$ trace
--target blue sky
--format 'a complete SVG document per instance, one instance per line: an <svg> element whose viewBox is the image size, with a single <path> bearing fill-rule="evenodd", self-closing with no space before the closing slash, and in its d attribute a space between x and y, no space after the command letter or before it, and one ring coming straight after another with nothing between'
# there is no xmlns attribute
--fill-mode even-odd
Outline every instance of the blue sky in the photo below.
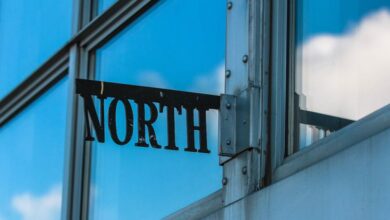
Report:
<svg viewBox="0 0 390 220"><path fill-rule="evenodd" d="M338 34L342 34L350 28L352 28L365 16L382 8L390 8L390 3L388 0L297 0L297 13L304 16L297 16L297 22L303 25L298 30L301 39L300 42L304 41L311 37L321 34L327 33Z"/></svg>
<svg viewBox="0 0 390 220"><path fill-rule="evenodd" d="M60 82L21 113L15 118L0 129L0 172L1 176L0 187L0 219L5 220L24 219L28 220L36 218L47 220L52 219L59 216L55 214L49 214L49 217L45 218L46 214L41 213L49 211L49 207L53 206L57 210L56 205L61 197L60 187L62 183L63 172L66 114L67 92L67 86L68 80L65 79ZM28 207L39 209L48 208L47 210L36 210L37 214L32 210L28 211ZM47 206L43 203L51 197L53 202ZM56 188L56 193L50 195L50 191Z"/></svg>
<svg viewBox="0 0 390 220"><path fill-rule="evenodd" d="M223 89L223 82L225 47L225 18L226 0L209 1L205 0L194 1L168 0L161 2L97 51L96 73L99 80L215 94L219 94ZM211 122L216 120L215 113L209 113L208 139L212 154L195 154L182 151L186 144L184 115L177 117L176 131L177 141L180 151L174 152L163 150L136 148L133 143L137 136L134 131L132 142L121 148L113 143L107 131L106 143L93 145L91 219L119 219L124 216L130 219L157 219L221 188L221 169L218 165L216 128ZM0 130L0 171L2 178L0 185L0 220L25 219L54 219L58 216L58 199L61 195L58 189L61 184L64 152L67 79L65 79L41 97ZM47 0L40 0L41 4L27 5L23 10L31 11L26 16L37 16L36 19L21 20L19 25L5 20L18 15L7 9L13 4L0 2L0 98L63 44L70 35L70 23L64 21L69 15L70 6ZM390 2L383 0L338 0L316 1L304 0L303 11L303 26L299 43L303 43L319 35L330 34L341 36L358 24L366 15L390 6ZM156 124L157 136L160 144L166 144L166 120L164 111ZM36 5L46 5L49 1L53 11L36 11ZM45 33L57 33L54 35L34 34L33 27L42 27ZM56 18L49 22L49 27L43 26L44 18L52 16ZM31 49L23 52L23 59L14 59L21 56L19 48L27 47ZM123 129L122 119L118 117L119 134ZM28 45L21 40L21 36L29 36ZM38 213L39 210L57 210L52 213ZM28 210L24 207L30 204L37 210ZM10 1L20 5L22 0ZM120 107L117 115L124 114ZM109 104L110 100L106 100L106 108ZM18 45L16 50L12 45Z"/></svg>
<svg viewBox="0 0 390 220"><path fill-rule="evenodd" d="M32 1L24 0L1 0L0 3L0 100L26 78L67 42L71 36L72 12L72 0L36 0Z"/></svg>

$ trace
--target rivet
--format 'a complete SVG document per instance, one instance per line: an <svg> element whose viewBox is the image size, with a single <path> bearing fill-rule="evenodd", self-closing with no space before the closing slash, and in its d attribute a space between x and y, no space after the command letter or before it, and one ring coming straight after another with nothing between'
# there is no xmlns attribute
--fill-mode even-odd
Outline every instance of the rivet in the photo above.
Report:
<svg viewBox="0 0 390 220"><path fill-rule="evenodd" d="M243 120L243 121L244 126L247 122L246 120Z"/></svg>
<svg viewBox="0 0 390 220"><path fill-rule="evenodd" d="M230 0L227 4L227 8L230 10L233 6L233 4Z"/></svg>
<svg viewBox="0 0 390 220"><path fill-rule="evenodd" d="M226 70L225 73L226 78L229 78L231 75L231 71L230 70Z"/></svg>
<svg viewBox="0 0 390 220"><path fill-rule="evenodd" d="M226 103L226 108L229 109L231 108L231 104L230 103Z"/></svg>
<svg viewBox="0 0 390 220"><path fill-rule="evenodd" d="M247 174L247 167L245 165L242 169L242 174L245 175Z"/></svg>
<svg viewBox="0 0 390 220"><path fill-rule="evenodd" d="M222 184L225 186L226 184L227 186L228 180L225 176L222 180Z"/></svg>
<svg viewBox="0 0 390 220"><path fill-rule="evenodd" d="M231 144L231 140L229 139L227 139L226 142L227 145L230 145Z"/></svg>
<svg viewBox="0 0 390 220"><path fill-rule="evenodd" d="M242 62L247 63L248 61L248 55L244 55L242 59Z"/></svg>

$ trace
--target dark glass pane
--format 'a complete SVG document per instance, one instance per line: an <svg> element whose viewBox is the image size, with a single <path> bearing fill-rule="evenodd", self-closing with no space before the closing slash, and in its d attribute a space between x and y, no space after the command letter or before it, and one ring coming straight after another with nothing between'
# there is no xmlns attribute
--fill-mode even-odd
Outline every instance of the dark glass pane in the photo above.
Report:
<svg viewBox="0 0 390 220"><path fill-rule="evenodd" d="M344 125L345 119L354 121L359 119L389 103L390 99L388 92L388 82L390 82L390 63L388 59L390 55L390 2L385 0L321 0L317 1L305 0L297 0L296 46L296 92L300 98L295 100L301 110L324 114L315 116L311 114L313 120L304 122L302 118L311 118L306 114L301 115L301 123L300 127L299 148L306 146L342 127L325 125L322 122L318 124L309 124L320 120L327 122L334 120L339 121Z"/></svg>
<svg viewBox="0 0 390 220"><path fill-rule="evenodd" d="M225 44L225 10L226 4L225 0L208 1L204 0L194 1L171 0L161 2L96 52L96 73L99 80L154 87L214 94L219 94L223 91ZM179 148L178 152L164 149L146 148L134 146L137 139L137 122L134 126L133 137L129 144L122 146L115 145L107 131L105 143L94 143L93 148L90 215L90 219L159 219L216 191L221 187L221 169L219 165L217 142L217 111L211 111L207 114L208 128L208 148L212 150L210 154L185 152L184 149L187 145L185 112L184 108L181 116L175 111L176 123L176 143ZM160 114L154 126L158 142L163 146L167 146L166 110ZM124 138L124 107L120 103L117 112L119 137ZM131 101L134 117L137 118L137 106ZM198 133L196 132L196 147L199 147ZM111 99L105 101L106 112ZM148 111L146 118L150 117Z"/></svg>
<svg viewBox="0 0 390 220"><path fill-rule="evenodd" d="M72 0L1 0L0 3L0 100L3 98L13 89L26 78L61 47L71 37L72 9Z"/></svg>
<svg viewBox="0 0 390 220"><path fill-rule="evenodd" d="M38 219L49 220L60 219L61 209L62 182L63 176L65 134L66 120L67 80L63 80L56 85L17 116L0 128L0 172L1 176L0 187L0 218L5 220L22 219L27 220Z"/></svg>

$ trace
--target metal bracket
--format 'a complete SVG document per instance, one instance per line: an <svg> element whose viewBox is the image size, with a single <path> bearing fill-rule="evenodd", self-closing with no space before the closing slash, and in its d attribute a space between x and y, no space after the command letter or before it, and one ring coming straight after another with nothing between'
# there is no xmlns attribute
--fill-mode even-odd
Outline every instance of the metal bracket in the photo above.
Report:
<svg viewBox="0 0 390 220"><path fill-rule="evenodd" d="M219 122L219 139L218 137L219 143L219 152L220 156L232 156L236 154L236 119L237 109L236 96L232 95L222 94L220 99Z"/></svg>

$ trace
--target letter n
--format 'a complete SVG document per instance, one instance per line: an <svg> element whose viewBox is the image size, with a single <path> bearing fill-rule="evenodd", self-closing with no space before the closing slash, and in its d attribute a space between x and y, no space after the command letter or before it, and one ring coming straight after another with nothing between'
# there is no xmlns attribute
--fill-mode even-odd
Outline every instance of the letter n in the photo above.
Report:
<svg viewBox="0 0 390 220"><path fill-rule="evenodd" d="M99 142L103 142L105 141L104 120L104 97L98 97L100 101L100 123L98 117L97 112L94 105L92 96L90 95L85 95L81 94L84 100L84 110L86 125L86 135L85 140L88 141L93 141L94 139L91 135L91 128L90 121L92 121L92 124L95 130L96 137Z"/></svg>

